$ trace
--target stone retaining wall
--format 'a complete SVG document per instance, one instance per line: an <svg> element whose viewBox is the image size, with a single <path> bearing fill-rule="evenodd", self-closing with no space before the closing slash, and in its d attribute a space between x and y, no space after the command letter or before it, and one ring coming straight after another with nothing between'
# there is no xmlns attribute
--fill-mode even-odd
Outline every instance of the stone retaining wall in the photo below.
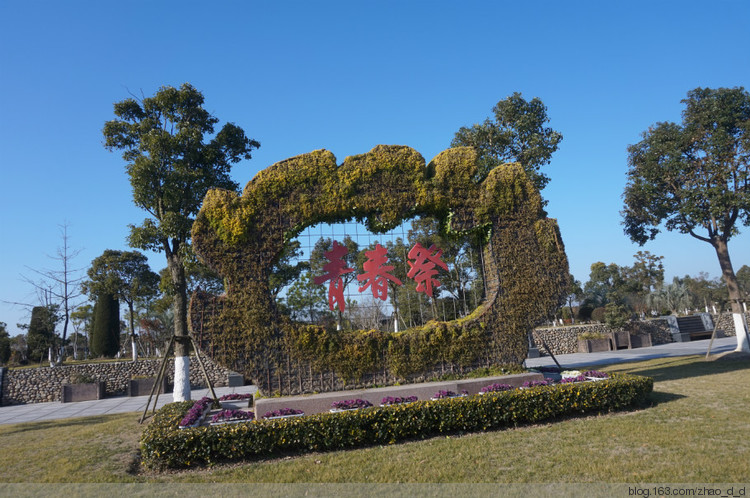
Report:
<svg viewBox="0 0 750 498"><path fill-rule="evenodd" d="M541 355L547 355L542 345L542 339L554 354L569 354L578 352L578 335L585 333L595 333L608 334L616 330L605 324L596 323L559 327L536 328L532 334ZM673 342L666 319L656 319L652 320L634 322L635 333L651 333L653 345L662 344Z"/></svg>
<svg viewBox="0 0 750 498"><path fill-rule="evenodd" d="M5 378L5 374L6 368L4 367L0 367L0 406L2 406L3 394L4 390Z"/></svg>
<svg viewBox="0 0 750 498"><path fill-rule="evenodd" d="M723 335L727 337L736 335L734 328L733 314L730 312L726 312L719 315L712 315L715 321L718 325L718 330L723 331ZM750 324L750 314L745 312L745 318Z"/></svg>
<svg viewBox="0 0 750 498"><path fill-rule="evenodd" d="M578 352L577 339L578 335L588 332L607 334L615 330L605 324L596 323L559 327L547 327L535 329L532 334L536 345L543 356L547 352L543 349L541 339L548 345L553 354L569 354ZM651 333L653 345L665 344L674 342L666 317L656 319L639 321L632 323L636 333ZM717 337L735 336L732 313L727 312L712 316L714 323L718 324Z"/></svg>
<svg viewBox="0 0 750 498"><path fill-rule="evenodd" d="M155 377L161 365L162 359L127 361L85 364L65 366L33 368L6 370L0 400L0 405L9 405L41 402L60 401L63 384L68 383L72 374L85 375L99 381L104 381L106 385L105 391L106 395L118 395L127 393L128 381L135 376ZM228 386L229 376L237 374L212 362L209 358L202 354L200 355L213 386ZM195 357L191 355L190 368L190 378L191 386L197 388L206 387L203 373ZM174 380L174 361L170 359L167 364L167 379L170 384Z"/></svg>

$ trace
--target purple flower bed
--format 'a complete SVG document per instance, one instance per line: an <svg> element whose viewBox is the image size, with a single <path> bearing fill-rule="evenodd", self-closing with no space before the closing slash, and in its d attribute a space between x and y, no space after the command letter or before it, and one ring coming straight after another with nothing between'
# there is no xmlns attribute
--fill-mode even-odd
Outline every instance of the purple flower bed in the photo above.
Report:
<svg viewBox="0 0 750 498"><path fill-rule="evenodd" d="M590 370L583 373L582 375L586 377L597 378L601 378L605 379L610 377L608 374L604 372L594 370Z"/></svg>
<svg viewBox="0 0 750 498"><path fill-rule="evenodd" d="M252 398L252 394L250 393L230 393L232 394L227 394L220 397L218 401L225 401L244 400Z"/></svg>
<svg viewBox="0 0 750 498"><path fill-rule="evenodd" d="M553 384L549 381L545 380L530 380L532 381L527 381L523 383L521 387L532 387L543 386L547 386Z"/></svg>
<svg viewBox="0 0 750 498"><path fill-rule="evenodd" d="M353 400L346 400L333 402L331 405L333 409L342 410L349 410L369 407L373 404L366 400L360 399L355 399Z"/></svg>
<svg viewBox="0 0 750 498"><path fill-rule="evenodd" d="M399 397L386 396L381 401L381 405L385 406L413 402L418 400L417 396Z"/></svg>
<svg viewBox="0 0 750 498"><path fill-rule="evenodd" d="M234 420L253 420L255 417L253 412L240 410L230 409L224 409L212 416L211 421L214 423L227 421Z"/></svg>
<svg viewBox="0 0 750 498"><path fill-rule="evenodd" d="M271 411L264 414L263 418L280 417L284 416L297 415L303 415L304 413L303 411L289 408L282 408L277 410Z"/></svg>
<svg viewBox="0 0 750 498"><path fill-rule="evenodd" d="M208 397L204 397L195 402L191 409L186 414L180 423L180 427L189 427L194 425L199 422L207 408L213 404L213 400Z"/></svg>
<svg viewBox="0 0 750 498"><path fill-rule="evenodd" d="M513 385L503 384L494 383L484 387L480 389L480 393L498 392L510 390L514 389Z"/></svg>
<svg viewBox="0 0 750 498"><path fill-rule="evenodd" d="M588 380L586 376L582 375L574 377L565 377L558 381L560 384L567 383L584 382Z"/></svg>
<svg viewBox="0 0 750 498"><path fill-rule="evenodd" d="M462 390L460 395L452 391L448 390L441 390L433 395L432 399L442 399L468 395L468 391Z"/></svg>

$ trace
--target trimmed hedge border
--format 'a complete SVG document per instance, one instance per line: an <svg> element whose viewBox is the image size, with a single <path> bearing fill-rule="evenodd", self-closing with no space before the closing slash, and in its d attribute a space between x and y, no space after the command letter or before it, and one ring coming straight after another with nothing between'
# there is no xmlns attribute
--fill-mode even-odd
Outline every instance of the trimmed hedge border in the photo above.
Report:
<svg viewBox="0 0 750 498"><path fill-rule="evenodd" d="M426 438L434 435L481 431L515 426L580 414L620 410L643 404L653 389L653 378L628 375L616 375L607 380L519 389L465 397L361 409L337 413L325 413L279 420L259 420L233 425L179 429L178 424L194 402L180 402L167 405L157 412L142 436L141 447L143 465L151 469L182 468L200 465L211 465L221 462L248 460L281 454L337 450L377 445L393 444L401 441Z"/></svg>

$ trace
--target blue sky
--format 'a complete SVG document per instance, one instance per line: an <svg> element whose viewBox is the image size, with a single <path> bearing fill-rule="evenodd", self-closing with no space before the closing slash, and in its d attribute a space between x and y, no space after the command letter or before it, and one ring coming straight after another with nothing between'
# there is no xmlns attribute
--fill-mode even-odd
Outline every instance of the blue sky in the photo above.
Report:
<svg viewBox="0 0 750 498"><path fill-rule="evenodd" d="M627 150L653 122L680 121L681 101L692 88L750 86L750 3L745 0L600 2L511 1L207 2L179 1L69 2L0 1L0 178L1 184L0 301L34 302L34 291L20 276L35 277L30 269L56 268L52 256L61 244L59 225L67 222L70 247L81 250L73 265L84 268L106 249L126 249L127 224L141 222L146 215L134 206L123 160L102 147L103 122L113 118L112 104L133 94L151 96L161 86L189 82L205 94L207 108L223 122L232 121L263 144L251 160L237 164L232 175L242 186L260 170L287 157L325 147L341 160L381 144L410 145L429 160L449 145L456 129L488 118L495 103L518 90L527 100L537 96L547 105L551 126L565 137L546 171L552 180L544 192L550 216L558 219L573 274L585 283L593 261L630 265L638 249L665 256L666 277L720 273L713 248L686 235L664 233L641 249L623 235L620 214L627 167ZM750 229L729 243L735 269L750 263ZM26 309L0 302L0 318L14 335L17 322L29 323ZM162 255L149 255L154 271L166 266Z"/></svg>

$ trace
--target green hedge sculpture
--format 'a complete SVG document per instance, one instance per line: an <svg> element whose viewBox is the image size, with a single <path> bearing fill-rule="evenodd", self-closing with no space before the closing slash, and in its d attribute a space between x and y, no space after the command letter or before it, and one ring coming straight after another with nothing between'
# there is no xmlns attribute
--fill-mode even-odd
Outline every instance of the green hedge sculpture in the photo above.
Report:
<svg viewBox="0 0 750 498"><path fill-rule="evenodd" d="M258 173L247 185L241 195L225 190L209 190L192 230L194 249L201 259L225 278L226 294L219 298L199 293L193 296L190 310L193 333L200 338L207 353L223 365L243 373L265 393L290 394L420 378L434 371L439 364L462 369L524 361L528 350L527 334L537 323L551 315L564 299L568 264L556 221L545 217L540 196L518 163L495 167L483 182L477 182L476 153L470 147L444 150L427 165L421 154L406 146L378 146L365 154L349 157L340 166L332 153L323 149L282 161ZM286 245L307 227L322 223L362 222L374 233L384 233L407 220L425 215L438 218L448 234L482 234L485 241L483 251L487 289L485 301L469 316L449 322L432 322L394 334L380 331L335 331L294 322L279 313L269 291L270 270Z"/></svg>

